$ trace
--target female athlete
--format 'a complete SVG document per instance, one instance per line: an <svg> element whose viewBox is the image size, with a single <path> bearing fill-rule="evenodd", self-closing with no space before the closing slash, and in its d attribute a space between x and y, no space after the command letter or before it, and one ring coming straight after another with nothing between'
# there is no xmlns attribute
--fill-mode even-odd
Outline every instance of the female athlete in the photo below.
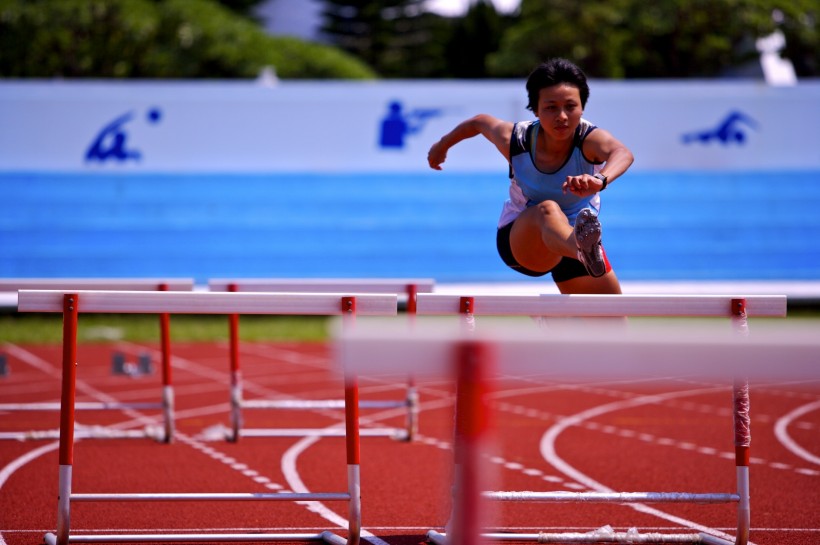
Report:
<svg viewBox="0 0 820 545"><path fill-rule="evenodd" d="M601 226L598 220L600 193L629 168L633 161L632 152L611 134L581 117L590 93L586 76L576 65L565 59L553 59L538 66L527 79L528 107L536 116L535 120L514 123L485 114L479 114L460 123L431 147L427 156L430 168L441 170L449 149L463 140L481 135L494 145L510 165L510 198L505 202L498 225L497 246L500 256L508 266L523 274L536 277L551 273L560 293L621 294L620 285L601 243Z"/></svg>

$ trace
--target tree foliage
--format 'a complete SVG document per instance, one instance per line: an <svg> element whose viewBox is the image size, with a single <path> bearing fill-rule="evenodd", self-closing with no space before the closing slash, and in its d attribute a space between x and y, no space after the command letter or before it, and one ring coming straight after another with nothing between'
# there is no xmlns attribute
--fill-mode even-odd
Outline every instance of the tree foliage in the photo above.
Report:
<svg viewBox="0 0 820 545"><path fill-rule="evenodd" d="M455 19L452 25L452 30L447 43L446 56L449 76L460 78L485 78L490 76L487 60L490 55L498 50L501 44L501 37L509 24L509 20L498 13L492 3L488 0L476 0L469 8L464 17Z"/></svg>
<svg viewBox="0 0 820 545"><path fill-rule="evenodd" d="M422 4L423 0L324 0L322 30L323 34L335 45L363 60L382 76L393 77L405 75L414 68L407 63L413 56L413 51L431 42L431 27L419 23L424 15ZM415 61L424 63L424 59L416 57Z"/></svg>
<svg viewBox="0 0 820 545"><path fill-rule="evenodd" d="M282 78L455 78L522 77L546 58L561 56L577 62L593 78L671 78L716 77L760 64L754 42L778 29L787 37L783 55L792 61L799 77L820 77L819 0L611 0L522 0L520 11L512 16L498 14L489 0L471 0L470 8L463 17L444 17L425 11L424 0L322 0L323 31L333 46L306 42L292 37L270 37L252 17L253 9L264 0L0 0L0 77L220 78L255 77L264 66L273 66Z"/></svg>
<svg viewBox="0 0 820 545"><path fill-rule="evenodd" d="M425 11L423 0L324 0L322 30L328 41L364 60L383 77L390 78L484 78L489 76L486 60L489 54L497 50L508 19L498 14L491 0L473 0L463 17L445 17Z"/></svg>
<svg viewBox="0 0 820 545"><path fill-rule="evenodd" d="M265 0L218 0L219 4L224 6L237 13L253 19L253 11Z"/></svg>
<svg viewBox="0 0 820 545"><path fill-rule="evenodd" d="M588 75L604 78L657 78L714 77L758 58L755 41L779 28L785 33L788 46L784 54L792 60L800 76L818 75L817 57L820 46L816 28L820 9L817 0L660 0L650 3L640 0L581 1L577 0L522 0L520 18L504 35L499 50L490 57L490 71L497 76L522 76L543 59L559 56L568 58L583 66Z"/></svg>
<svg viewBox="0 0 820 545"><path fill-rule="evenodd" d="M9 77L206 78L256 77L264 66L274 66L279 76L289 78L371 78L375 75L363 62L334 48L290 38L269 36L258 25L211 0L166 0L159 2L148 0L0 0L0 76Z"/></svg>
<svg viewBox="0 0 820 545"><path fill-rule="evenodd" d="M604 78L673 78L716 77L760 69L756 40L778 29L785 35L787 45L782 54L793 63L799 77L820 76L818 61L820 42L817 31L820 5L817 0L658 0L649 4L643 0L523 0L517 16L501 16L488 0L472 0L469 11L462 17L441 17L419 11L419 0L324 0L325 31L333 43L364 60L383 77L456 77L460 78L521 77L545 59L558 56L569 58L583 67L590 76Z"/></svg>

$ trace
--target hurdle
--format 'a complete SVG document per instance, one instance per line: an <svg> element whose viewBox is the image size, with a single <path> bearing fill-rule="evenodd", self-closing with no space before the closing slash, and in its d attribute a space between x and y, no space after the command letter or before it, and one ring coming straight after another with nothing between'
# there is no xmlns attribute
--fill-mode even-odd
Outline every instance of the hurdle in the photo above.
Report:
<svg viewBox="0 0 820 545"><path fill-rule="evenodd" d="M507 296L489 295L469 297L438 294L424 294L417 298L417 314L422 315L461 315L468 320L475 316L586 317L725 317L731 320L733 332L746 336L748 332L747 316L785 317L786 313L786 296L656 295L575 295ZM748 379L741 373L732 383L737 493L716 493L704 494L659 492L621 493L612 494L592 492L583 493L494 491L482 494L488 499L499 501L644 503L649 502L706 503L737 503L737 526L736 545L747 544L750 524L749 471L750 425ZM567 534L522 534L497 533L483 535L488 539L503 540L533 540L540 543L561 542L594 542L589 535ZM702 533L663 536L664 542L691 542L726 545L727 540ZM614 534L612 541L643 543L658 542L658 535L640 535ZM430 530L427 538L436 543L446 543L446 534ZM565 354L569 361L575 361L577 354ZM586 340L578 341L586 349Z"/></svg>
<svg viewBox="0 0 820 545"><path fill-rule="evenodd" d="M479 460L475 447L488 430L482 415L487 408L478 406L492 371L522 375L531 374L534 369L567 375L577 380L590 381L676 376L685 368L687 376L705 380L730 381L739 376L760 380L815 380L820 341L813 327L764 327L772 324L758 324L754 335L748 337L718 330L712 324L704 327L657 325L626 331L618 327L600 327L594 337L572 329L544 330L523 329L520 324L494 322L476 331L421 319L411 329L404 323L360 323L356 330L336 332L333 356L340 367L361 376L376 376L412 368L418 376L445 377L459 381L472 376L472 383L458 383L458 391L469 393L457 400L458 408L469 408L457 424L455 452L468 452L458 458L462 466L456 466L455 483L468 481L474 468L461 467ZM480 543L493 539L501 541L525 541L535 537L530 534L481 534L475 524L482 505L492 498L492 493L481 493L464 486L454 496L453 525L449 536L431 531L427 536L433 542L460 545ZM537 534L538 542L619 543L698 543L726 545L732 541L704 533L685 535L655 533L642 535L609 533L605 535L595 533ZM553 500L610 501L624 504L634 499L634 495L625 493L599 497L561 492ZM688 493L656 497L645 495L638 501L651 502L666 500L689 502L697 497ZM741 501L740 492L702 498L709 503L719 500ZM385 370L382 363L386 354L394 354L391 370ZM749 451L746 444L735 448L744 458ZM651 370L644 365L636 365L636 359L652 362ZM734 543L746 543L747 538L739 533ZM474 369L484 369L477 375L470 374ZM555 356L545 363L544 354Z"/></svg>
<svg viewBox="0 0 820 545"><path fill-rule="evenodd" d="M176 292L95 291L21 290L18 296L18 307L21 312L60 312L63 316L62 386L59 453L59 490L56 534L46 533L45 542L49 545L66 545L71 542L94 541L108 542L161 541L323 541L334 544L358 545L361 531L360 464L358 393L358 379L349 373L345 378L345 430L348 490L344 492L306 493L201 493L121 494L73 493L72 485L77 338L77 326L80 313L100 313L235 314L277 314L342 316L349 329L355 315L388 316L397 314L396 295L366 294L352 296L333 294L301 294ZM70 536L70 506L72 502L114 502L119 501L165 502L174 501L347 501L349 515L348 538L344 539L328 530L314 534L236 534L78 535Z"/></svg>
<svg viewBox="0 0 820 545"><path fill-rule="evenodd" d="M174 399L172 381L170 335L170 318L166 313L159 313L162 386L161 402L157 403L116 403L94 402L76 404L76 409L91 411L96 410L161 409L163 414L163 426L160 432L148 429L144 430L101 430L96 428L80 429L76 431L76 436L86 439L131 438L151 438L164 443L169 443L173 440L174 428ZM182 278L125 278L119 279L97 278L0 278L0 292L15 296L19 299L18 290L117 290L140 291L193 291L193 280ZM32 430L27 432L0 432L0 439L13 440L53 439L59 437L59 430ZM0 411L60 411L60 403L24 403L22 404L0 404ZM19 308L19 300L15 305Z"/></svg>
<svg viewBox="0 0 820 545"><path fill-rule="evenodd" d="M408 314L415 314L417 294L433 292L434 280L421 278L376 278L372 279L350 278L345 279L325 278L302 279L288 278L259 278L225 279L209 279L208 288L214 292L265 292L288 293L298 292L321 293L353 293L396 294ZM226 434L226 441L235 442L241 437L296 436L309 435L329 436L338 435L338 430L329 429L247 428L243 427L242 409L306 409L339 408L344 404L341 400L302 400L297 402L285 400L244 399L239 355L240 351L239 314L230 314L229 320L230 364L230 429ZM379 409L406 408L405 429L385 428L370 428L361 430L362 436L388 436L398 440L412 441L418 431L418 393L411 377L408 381L405 399L395 401L382 401L360 400L360 409Z"/></svg>

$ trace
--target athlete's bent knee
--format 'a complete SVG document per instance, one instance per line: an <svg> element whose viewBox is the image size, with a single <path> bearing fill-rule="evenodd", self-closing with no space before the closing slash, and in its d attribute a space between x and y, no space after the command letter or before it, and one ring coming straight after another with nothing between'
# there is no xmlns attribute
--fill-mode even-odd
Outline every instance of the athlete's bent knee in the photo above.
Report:
<svg viewBox="0 0 820 545"><path fill-rule="evenodd" d="M533 207L537 210L538 217L540 222L545 225L550 224L557 220L566 220L567 217L557 202L550 200L546 200L539 203Z"/></svg>
<svg viewBox="0 0 820 545"><path fill-rule="evenodd" d="M559 215L564 215L563 211L561 210L560 206L557 202L550 200L545 200L536 205L536 207L541 214L545 216Z"/></svg>

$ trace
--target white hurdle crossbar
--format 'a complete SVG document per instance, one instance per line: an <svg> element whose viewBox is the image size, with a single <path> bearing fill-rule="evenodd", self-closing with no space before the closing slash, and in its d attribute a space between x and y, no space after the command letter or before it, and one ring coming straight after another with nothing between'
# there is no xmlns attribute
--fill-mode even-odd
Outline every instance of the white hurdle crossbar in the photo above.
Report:
<svg viewBox="0 0 820 545"><path fill-rule="evenodd" d="M168 314L160 313L159 318L161 346L162 400L156 404L100 403L80 403L75 406L79 410L111 410L161 408L164 416L164 424L160 435L150 430L100 430L93 428L77 430L77 437L98 439L119 438L136 438L151 437L165 443L170 443L173 439L174 430L173 407L174 400L170 362L171 355L170 340L170 323ZM192 291L194 280L181 278L135 278L129 279L81 278L0 278L0 291L17 294L18 290L28 289L39 290L120 290L143 291ZM52 439L58 437L59 430L33 430L25 432L0 432L0 439L9 440ZM60 411L60 403L23 403L21 404L0 404L0 411L26 411L31 410Z"/></svg>
<svg viewBox="0 0 820 545"><path fill-rule="evenodd" d="M424 315L504 316L558 317L727 317L732 319L734 329L741 334L747 332L747 314L754 316L785 317L787 297L779 295L765 296L679 295L586 295L497 296L493 295L466 297L455 295L431 294L418 296L416 313ZM661 492L608 494L591 492L571 494L563 492L484 492L486 498L501 501L642 503L649 502L722 503L736 502L738 506L736 545L747 544L750 525L749 482L749 453L750 435L748 378L735 378L733 387L737 493L726 494L665 493ZM590 542L590 535L541 533L537 534L516 534L517 540L535 540L540 543L555 542ZM693 542L728 545L728 540L702 533L663 536L664 542ZM612 539L628 539L637 544L659 541L658 535L633 536L625 534ZM427 538L436 543L445 543L447 535L431 530ZM484 534L488 539L509 540L509 534ZM578 357L574 351L567 361L576 361ZM556 354L552 345L548 353ZM459 516L454 511L454 520ZM609 358L602 358L610 364Z"/></svg>
<svg viewBox="0 0 820 545"><path fill-rule="evenodd" d="M432 293L436 282L429 278L217 278L208 280L208 287L210 291L219 292L231 291L250 292L275 292L290 293L294 292L317 293L336 293L345 292L375 294L397 294L398 302L406 304L408 312L414 312L415 297L416 293Z"/></svg>
<svg viewBox="0 0 820 545"><path fill-rule="evenodd" d="M351 374L345 374L345 427L348 491L335 493L284 493L126 494L78 494L72 492L72 480L77 342L77 328L79 313L116 313L259 314L342 315L346 324L350 324L355 315L374 316L389 316L397 313L396 296L367 294L352 296L333 294L299 294L101 291L65 291L21 290L17 299L20 312L61 312L63 316L62 394L60 415L58 512L56 533L46 533L45 540L48 545L67 545L71 542L96 541L107 542L160 541L324 541L337 545L358 545L361 532L360 464L358 397L358 380ZM348 501L348 538L344 539L328 530L315 534L174 534L136 535L123 534L101 535L70 535L70 505L72 501L104 502L127 501L243 501Z"/></svg>
<svg viewBox="0 0 820 545"><path fill-rule="evenodd" d="M786 317L786 296L776 295L733 296L729 295L583 295L480 295L468 297L445 294L419 294L417 301L417 314L422 315L448 315L463 314L462 304L466 301L472 301L473 307L468 313L475 315L496 316L590 317L731 317L731 300L740 299L745 301L747 313L751 316L764 317Z"/></svg>
<svg viewBox="0 0 820 545"><path fill-rule="evenodd" d="M290 293L295 292L395 294L404 300L407 314L415 314L417 294L433 292L434 280L413 278L376 278L372 279L352 278L318 278L306 279L284 278L252 278L230 279L209 279L208 286L211 292L259 292ZM342 400L301 400L297 402L284 400L244 399L240 361L239 314L230 314L229 320L230 364L230 430L226 435L227 441L236 442L241 437L259 437L312 435L327 436L338 435L337 430L329 429L247 428L243 427L242 409L308 409L340 407L344 404ZM399 440L412 441L418 431L418 393L411 376L408 381L405 399L395 401L380 401L360 400L360 409L377 409L406 408L405 429L384 428L380 429L372 428L360 430L363 436L389 436Z"/></svg>

